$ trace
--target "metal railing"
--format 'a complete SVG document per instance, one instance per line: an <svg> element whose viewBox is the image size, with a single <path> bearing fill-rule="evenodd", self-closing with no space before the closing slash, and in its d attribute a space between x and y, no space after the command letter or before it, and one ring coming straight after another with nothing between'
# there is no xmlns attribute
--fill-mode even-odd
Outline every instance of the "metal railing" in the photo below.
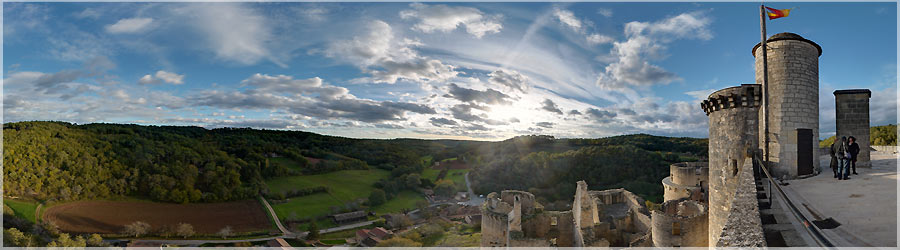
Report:
<svg viewBox="0 0 900 250"><path fill-rule="evenodd" d="M793 214L803 225L806 230L819 246L824 247L834 247L834 245L823 235L821 230L812 222L808 220L787 196L785 192L781 188L775 181L768 171L767 165L757 155L752 158L760 164L760 168L767 178L769 182L769 193L770 206L772 205L771 188L774 186L778 193L788 206Z"/></svg>

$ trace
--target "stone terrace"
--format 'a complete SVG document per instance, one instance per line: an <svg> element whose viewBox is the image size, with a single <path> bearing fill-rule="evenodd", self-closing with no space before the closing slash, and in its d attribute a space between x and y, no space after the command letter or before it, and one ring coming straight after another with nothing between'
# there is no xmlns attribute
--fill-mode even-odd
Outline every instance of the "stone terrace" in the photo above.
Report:
<svg viewBox="0 0 900 250"><path fill-rule="evenodd" d="M876 247L897 247L897 155L879 152L871 152L872 168L857 168L858 175L851 175L851 180L839 180L835 179L829 166L830 160L827 155L820 158L821 173L815 177L786 181L790 184L782 187L803 213L811 220L825 219L831 217L842 225L832 229L823 229L823 233L837 246ZM806 234L805 230L797 232L801 234Z"/></svg>

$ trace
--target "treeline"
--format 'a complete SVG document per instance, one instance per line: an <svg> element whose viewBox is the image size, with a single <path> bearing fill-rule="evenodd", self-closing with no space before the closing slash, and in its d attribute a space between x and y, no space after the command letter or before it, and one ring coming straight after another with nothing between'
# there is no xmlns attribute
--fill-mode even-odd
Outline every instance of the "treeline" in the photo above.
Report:
<svg viewBox="0 0 900 250"><path fill-rule="evenodd" d="M263 179L279 176L322 173L346 169L366 169L372 166L400 172L409 172L410 168L421 167L421 155L446 154L449 147L444 144L461 144L457 141L397 140L376 140L343 138L298 131L278 131L243 128L227 128L208 130L200 127L148 126L116 124L94 124L78 125L61 122L18 122L4 124L4 188L6 196L28 197L43 201L64 201L84 199L98 199L129 195L170 202L212 202L251 198L267 191ZM272 156L289 157L300 164L299 170L269 162ZM306 156L325 159L318 164L309 164Z"/></svg>
<svg viewBox="0 0 900 250"><path fill-rule="evenodd" d="M870 145L875 146L897 146L897 133L898 135L897 125L893 124L887 125L870 127ZM819 142L819 147L830 147L835 140L836 140L836 136L832 136Z"/></svg>
<svg viewBox="0 0 900 250"><path fill-rule="evenodd" d="M280 192L276 193L266 193L266 198L278 200L284 200L284 199L297 197L306 196L319 193L325 193L329 191L329 188L324 186L319 186L315 187L306 188L298 189L294 189Z"/></svg>

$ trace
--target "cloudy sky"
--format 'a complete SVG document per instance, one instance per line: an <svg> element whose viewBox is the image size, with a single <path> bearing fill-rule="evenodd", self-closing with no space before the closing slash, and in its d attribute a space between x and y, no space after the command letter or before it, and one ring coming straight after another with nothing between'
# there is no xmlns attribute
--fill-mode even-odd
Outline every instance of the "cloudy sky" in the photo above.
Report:
<svg viewBox="0 0 900 250"><path fill-rule="evenodd" d="M759 41L758 4L752 3L3 3L3 122L30 120L57 120L81 123L99 122L302 130L332 135L367 138L454 138L498 140L524 134L546 134L562 137L596 137L635 133L675 136L707 137L707 119L698 102L714 90L755 81L751 48ZM789 17L768 22L769 34L792 31L820 44L824 51L820 59L820 126L823 138L834 133L834 101L832 93L835 89L866 88L873 90L871 113L873 126L897 121L897 3L772 3L775 8L795 8Z"/></svg>

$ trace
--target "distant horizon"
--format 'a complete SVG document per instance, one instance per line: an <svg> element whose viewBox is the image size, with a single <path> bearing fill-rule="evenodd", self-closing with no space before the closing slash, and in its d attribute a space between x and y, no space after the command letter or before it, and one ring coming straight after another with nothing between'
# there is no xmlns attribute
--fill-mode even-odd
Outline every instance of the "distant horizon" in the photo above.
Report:
<svg viewBox="0 0 900 250"><path fill-rule="evenodd" d="M107 123L173 126L226 127L298 131L351 138L393 138L498 141L521 135L549 135L559 138L597 138L633 134L698 138L708 138L708 119L698 103L716 90L756 82L752 47L760 42L759 3L617 2L529 3L312 3L145 3L4 2L3 121L58 120L76 123ZM835 134L834 89L871 89L871 126L897 124L897 2L854 3L770 3L771 8L795 8L788 17L767 21L767 36L785 32L795 33L822 46L819 66L819 140Z"/></svg>

